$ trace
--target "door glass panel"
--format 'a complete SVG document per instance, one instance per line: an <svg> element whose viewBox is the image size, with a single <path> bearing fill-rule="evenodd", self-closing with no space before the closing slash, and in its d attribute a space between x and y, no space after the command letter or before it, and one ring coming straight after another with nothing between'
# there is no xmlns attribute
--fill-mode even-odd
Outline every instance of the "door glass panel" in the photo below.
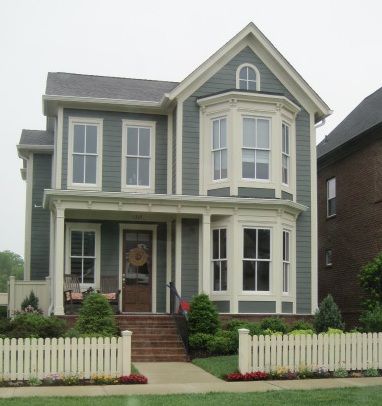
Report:
<svg viewBox="0 0 382 406"><path fill-rule="evenodd" d="M150 285L151 256L152 243L151 240L151 232L145 232L133 231L131 232L126 232L125 243L126 256L125 281L127 285Z"/></svg>

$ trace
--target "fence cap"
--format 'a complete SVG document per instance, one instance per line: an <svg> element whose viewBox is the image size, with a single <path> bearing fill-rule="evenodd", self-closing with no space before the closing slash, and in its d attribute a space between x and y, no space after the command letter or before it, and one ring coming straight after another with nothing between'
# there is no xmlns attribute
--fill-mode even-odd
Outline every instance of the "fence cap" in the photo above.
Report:
<svg viewBox="0 0 382 406"><path fill-rule="evenodd" d="M249 334L250 330L249 329L241 328L242 329L238 329L239 334Z"/></svg>
<svg viewBox="0 0 382 406"><path fill-rule="evenodd" d="M121 332L121 335L124 336L130 336L132 335L132 331L126 330L125 330Z"/></svg>

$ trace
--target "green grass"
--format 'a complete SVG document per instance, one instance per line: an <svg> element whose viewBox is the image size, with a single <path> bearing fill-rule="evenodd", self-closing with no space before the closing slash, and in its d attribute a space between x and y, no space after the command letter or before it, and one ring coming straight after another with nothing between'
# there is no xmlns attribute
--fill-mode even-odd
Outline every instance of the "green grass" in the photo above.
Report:
<svg viewBox="0 0 382 406"><path fill-rule="evenodd" d="M236 372L238 368L238 355L230 355L228 356L219 356L204 358L198 358L191 360L194 364L219 378L223 378L228 373Z"/></svg>
<svg viewBox="0 0 382 406"><path fill-rule="evenodd" d="M220 393L198 394L170 395L119 396L97 397L72 397L60 398L54 397L40 398L36 397L32 398L23 398L1 399L1 406L23 406L27 404L31 406L59 406L63 405L68 406L93 406L95 403L98 406L150 406L154 405L177 406L191 406L208 405L217 406L235 404L235 406L247 405L266 406L282 406L286 405L301 406L306 406L309 402L309 406L336 406L359 405L378 406L382 404L382 386L375 386L375 387L301 391L288 391L288 390L257 393Z"/></svg>
<svg viewBox="0 0 382 406"><path fill-rule="evenodd" d="M140 374L139 370L136 368L134 364L131 364L131 374Z"/></svg>

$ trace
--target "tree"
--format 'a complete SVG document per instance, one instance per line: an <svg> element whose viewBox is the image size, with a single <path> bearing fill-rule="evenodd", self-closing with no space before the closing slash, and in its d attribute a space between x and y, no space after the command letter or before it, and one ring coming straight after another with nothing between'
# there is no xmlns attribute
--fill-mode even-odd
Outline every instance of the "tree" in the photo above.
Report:
<svg viewBox="0 0 382 406"><path fill-rule="evenodd" d="M313 324L317 333L326 332L330 328L340 329L343 330L344 328L344 322L343 324L341 313L337 305L334 301L332 296L330 294L324 298L320 304L318 310L316 311Z"/></svg>
<svg viewBox="0 0 382 406"><path fill-rule="evenodd" d="M190 307L190 311L188 316L188 320L189 330L191 334L201 333L210 334L215 334L220 326L218 313L214 304L210 301L209 297L205 294L201 294L194 297L191 302Z"/></svg>
<svg viewBox="0 0 382 406"><path fill-rule="evenodd" d="M24 263L23 258L19 255L13 252L5 250L0 252L0 292L7 292L7 283L10 276L15 276L16 279L21 280L23 279L23 275Z"/></svg>
<svg viewBox="0 0 382 406"><path fill-rule="evenodd" d="M372 260L363 267L359 275L360 284L364 291L366 297L363 301L364 308L370 310L378 306L382 306L382 253L380 253Z"/></svg>

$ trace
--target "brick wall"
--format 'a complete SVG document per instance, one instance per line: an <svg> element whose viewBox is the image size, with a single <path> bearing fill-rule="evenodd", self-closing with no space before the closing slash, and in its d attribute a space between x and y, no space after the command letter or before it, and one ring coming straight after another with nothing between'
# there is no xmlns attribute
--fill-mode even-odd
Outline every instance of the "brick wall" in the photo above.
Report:
<svg viewBox="0 0 382 406"><path fill-rule="evenodd" d="M318 259L319 301L330 292L343 313L348 327L357 324L357 316L360 311L361 291L357 277L360 270L364 265L382 251L382 203L381 199L382 141L372 136L368 145L360 144L353 146L350 154L324 166L319 161L318 178ZM336 177L336 202L337 208L335 218L326 219L326 180L332 177ZM325 266L325 249L332 249L332 267Z"/></svg>

